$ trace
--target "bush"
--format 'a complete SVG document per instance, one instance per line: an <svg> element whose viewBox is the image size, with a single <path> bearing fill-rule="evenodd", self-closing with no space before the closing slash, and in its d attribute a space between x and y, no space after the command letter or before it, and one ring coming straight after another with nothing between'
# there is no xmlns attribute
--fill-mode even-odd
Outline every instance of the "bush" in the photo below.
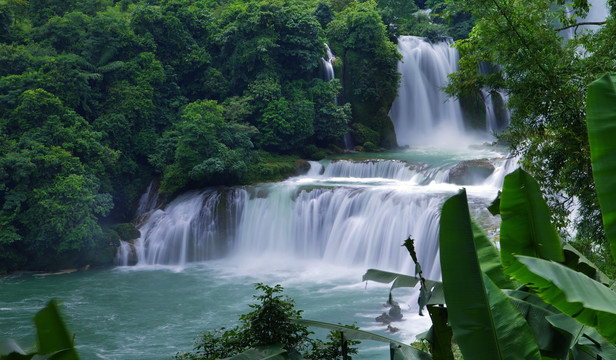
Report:
<svg viewBox="0 0 616 360"><path fill-rule="evenodd" d="M280 345L290 354L297 354L299 358L312 359L325 359L334 360L340 358L341 354L339 350L341 339L339 334L330 334L327 342L309 338L311 332L304 326L291 320L301 318L302 310L295 310L293 300L282 294L284 288L278 284L272 287L258 282L255 287L263 294L254 297L259 302L250 306L254 311L239 317L240 325L232 329L226 330L224 328L205 333L198 340L193 353L179 353L175 355L175 360L211 360L231 357L255 347L263 346ZM356 349L349 348L349 353L356 353ZM349 346L359 342L350 341Z"/></svg>

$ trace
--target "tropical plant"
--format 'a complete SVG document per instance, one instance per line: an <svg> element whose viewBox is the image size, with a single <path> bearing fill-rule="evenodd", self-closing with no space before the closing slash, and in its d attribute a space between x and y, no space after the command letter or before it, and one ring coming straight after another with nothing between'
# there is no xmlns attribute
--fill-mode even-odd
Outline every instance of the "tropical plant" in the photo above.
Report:
<svg viewBox="0 0 616 360"><path fill-rule="evenodd" d="M374 341L389 344L391 360L430 360L428 354L413 348L407 344L376 334L360 330L355 325L342 325L304 319L301 316L302 310L295 310L293 301L282 294L283 288L279 284L272 287L259 283L256 288L264 293L255 297L259 302L250 306L254 311L239 317L240 325L228 330L224 328L210 332L204 333L202 337L197 339L194 352L181 352L175 355L175 360L209 360L222 359L251 360L274 359L280 360L291 359L322 360L351 360L351 355L357 353L355 346L362 340ZM308 327L316 327L330 331L326 341L312 337Z"/></svg>
<svg viewBox="0 0 616 360"><path fill-rule="evenodd" d="M37 359L62 360L80 360L74 345L74 337L68 331L60 314L55 300L50 300L46 306L35 315L34 321L37 332L37 349L26 352L16 343L11 340L3 340L0 343L0 360L29 360L33 358Z"/></svg>
<svg viewBox="0 0 616 360"><path fill-rule="evenodd" d="M464 189L446 201L443 206L440 223L440 250L444 296L447 314L455 339L464 357L470 359L600 359L616 357L616 294L613 290L614 282L598 270L596 266L568 244L563 245L554 225L550 221L550 211L536 181L521 168L506 176L500 200L490 209L501 216L500 253L472 222ZM587 102L588 130L592 155L592 165L608 238L613 248L616 240L616 209L614 198L616 167L613 157L616 150L613 140L616 135L616 75L606 75L589 86ZM385 282L393 282L392 289L401 286L414 286L421 278L369 270L364 279ZM439 347L450 345L432 341L433 359L447 358Z"/></svg>
<svg viewBox="0 0 616 360"><path fill-rule="evenodd" d="M270 286L260 283L255 288L263 293L255 297L258 303L249 306L254 310L247 314L240 316L240 325L228 330L223 328L212 332L204 333L202 337L197 340L194 353L178 353L175 358L188 360L231 359L319 359L318 354L336 355L330 359L338 359L341 354L336 349L340 348L344 340L331 334L329 343L310 338L311 333L301 318L302 311L294 308L294 302L286 296L282 295L283 289L281 285ZM350 348L348 353L355 353L356 349ZM352 330L353 327L344 329ZM356 344L351 341L350 345Z"/></svg>

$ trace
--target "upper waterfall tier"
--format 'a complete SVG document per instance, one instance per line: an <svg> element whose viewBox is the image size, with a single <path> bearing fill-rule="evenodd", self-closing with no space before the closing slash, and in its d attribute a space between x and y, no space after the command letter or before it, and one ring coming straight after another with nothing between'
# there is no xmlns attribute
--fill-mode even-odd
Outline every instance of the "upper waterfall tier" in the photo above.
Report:
<svg viewBox="0 0 616 360"><path fill-rule="evenodd" d="M440 89L447 84L448 75L457 70L458 55L457 50L451 47L451 42L429 43L422 38L411 36L403 36L399 38L398 49L403 57L397 68L402 76L397 98L394 102L390 113L397 136L397 140L400 145L411 145L415 146L432 145L452 140L449 136L465 133L460 103L454 99L449 99ZM450 135L444 140L445 133Z"/></svg>
<svg viewBox="0 0 616 360"><path fill-rule="evenodd" d="M453 41L444 41L436 43L432 43L423 38L412 36L401 36L398 40L398 49L404 58L398 63L398 70L401 74L401 84L398 91L398 95L391 108L390 115L395 128L398 144L404 146L431 146L441 148L462 148L474 143L485 141L494 141L490 133L494 130L502 130L491 124L487 124L486 129L481 131L473 131L466 128L461 105L457 99L448 97L441 89L448 84L448 76L457 70L459 57L457 50L451 46ZM491 109L486 109L486 117L493 115L488 113Z"/></svg>

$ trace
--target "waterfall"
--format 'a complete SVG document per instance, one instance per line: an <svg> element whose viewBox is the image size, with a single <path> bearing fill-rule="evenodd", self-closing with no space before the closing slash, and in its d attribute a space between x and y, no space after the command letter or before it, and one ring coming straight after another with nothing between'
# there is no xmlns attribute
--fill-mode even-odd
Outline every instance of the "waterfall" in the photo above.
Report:
<svg viewBox="0 0 616 360"><path fill-rule="evenodd" d="M323 78L326 82L335 79L335 71L334 73L333 63L336 58L333 54L328 44L323 44L325 45L327 58L320 58L323 66ZM352 139L350 133L346 133L343 138L345 150L346 148L348 150L353 148L353 144ZM337 96L334 100L334 104L338 105L339 103Z"/></svg>
<svg viewBox="0 0 616 360"><path fill-rule="evenodd" d="M324 71L323 73L323 77L325 81L329 81L335 78L334 70L333 66L333 62L335 59L335 57L327 43L326 45L325 43L327 58L321 58L321 59L323 66Z"/></svg>
<svg viewBox="0 0 616 360"><path fill-rule="evenodd" d="M402 77L397 99L393 103L390 113L396 131L398 144L403 145L423 146L430 145L446 145L452 143L451 138L461 138L465 136L464 126L460 104L456 99L449 99L440 89L447 84L449 74L457 70L458 52L451 46L451 40L432 44L419 37L411 36L400 36L398 44L398 48L404 59L399 63L398 69Z"/></svg>
<svg viewBox="0 0 616 360"><path fill-rule="evenodd" d="M340 265L358 266L364 268L377 267L383 269L412 273L413 268L407 253L401 250L401 242L410 235L414 238L424 273L431 278L440 278L440 268L438 260L438 224L441 206L445 199L455 193L460 186L447 184L447 173L458 162L454 161L438 166L385 159L368 161L336 161L310 162L311 168L307 174L277 184L265 184L235 188L210 189L200 192L187 193L175 199L164 208L151 212L140 227L142 236L135 243L139 266L158 265L184 266L188 263L221 258L237 259L237 263L258 259L266 264L276 259L292 263L298 259L320 261ZM466 186L476 208L488 204L497 192L497 188L481 184ZM495 160L496 171L485 180L486 184L501 184L508 162L500 158Z"/></svg>
<svg viewBox="0 0 616 360"><path fill-rule="evenodd" d="M360 162L356 162L347 160L341 160L330 163L323 172L323 176L334 178L362 178L366 179L373 178L390 179L409 182L416 185L422 184L426 185L432 181L442 183L446 181L448 169L438 168L433 168L429 169L426 164L414 164L403 161L395 160L380 160L368 160Z"/></svg>
<svg viewBox="0 0 616 360"><path fill-rule="evenodd" d="M458 55L448 42L429 44L421 38L400 37L399 47L405 57L399 66L402 73L401 89L391 112L400 144L414 145L410 149L388 154L376 159L354 159L348 154L343 158L311 162L308 173L281 182L240 187L213 188L181 195L163 207L148 212L142 216L140 226L141 236L133 245L138 266L184 266L189 263L217 259L235 264L257 263L266 268L272 264L282 262L291 266L301 261L332 264L366 269L371 267L413 274L414 265L400 244L410 235L415 239L416 249L425 277L435 279L440 278L438 242L438 225L442 203L462 187L466 187L472 213L496 229L486 209L502 185L503 177L517 161L504 158L504 150L487 145L468 147L436 146L443 143L458 144L466 136L459 103L446 97L441 90L449 74L456 69ZM328 47L328 59L322 59L327 76L333 76L331 51ZM499 122L491 122L491 128L496 128ZM122 256L130 249L124 246Z"/></svg>
<svg viewBox="0 0 616 360"><path fill-rule="evenodd" d="M141 196L136 213L136 216L139 217L155 209L158 204L159 196L159 185L157 181L153 180L150 183L144 194Z"/></svg>
<svg viewBox="0 0 616 360"><path fill-rule="evenodd" d="M490 134L497 134L504 130L504 129L509 122L510 114L506 106L508 98L507 94L501 91L488 91L486 88L481 90L486 110L486 131Z"/></svg>
<svg viewBox="0 0 616 360"><path fill-rule="evenodd" d="M589 0L588 2L590 6L589 11L584 18L577 18L578 22L598 22L605 21L608 16L609 12L607 2L607 0ZM570 39L574 38L575 34L580 32L580 30L584 30L595 31L600 27L596 25L582 25L576 29L575 27L567 29L562 32L562 36L566 39Z"/></svg>

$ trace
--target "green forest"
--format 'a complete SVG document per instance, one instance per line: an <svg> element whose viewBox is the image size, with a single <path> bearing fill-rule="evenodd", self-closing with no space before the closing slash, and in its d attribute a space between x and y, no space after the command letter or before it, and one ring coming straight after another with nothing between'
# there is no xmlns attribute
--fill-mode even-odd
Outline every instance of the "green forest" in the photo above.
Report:
<svg viewBox="0 0 616 360"><path fill-rule="evenodd" d="M417 26L433 36L444 36L448 27L443 17L440 24L427 25L414 15L419 6L405 1L226 1L222 0L96 1L1 0L0 5L0 191L0 273L18 269L46 269L111 263L119 239L134 230L130 224L139 197L152 179L160 179L160 191L169 198L187 189L280 180L296 172L299 159L318 159L341 150L344 135L350 133L359 151L396 147L392 124L387 114L396 95L399 77L396 66L400 58L394 42L398 33ZM320 59L326 56L324 43L328 42L340 60L335 63L338 80L323 81ZM408 14L400 19L392 14Z"/></svg>
<svg viewBox="0 0 616 360"><path fill-rule="evenodd" d="M159 179L161 192L169 199L183 191L211 186L277 181L295 173L303 160L320 158L342 151L347 133L358 151L378 151L397 147L389 111L400 81L396 36L403 34L421 35L433 40L452 37L461 55L460 70L452 76L447 91L471 108L481 88L507 91L512 123L499 139L521 157L521 165L535 176L546 193L558 228L576 227L576 246L605 268L612 268L591 172L589 148L585 124L585 93L589 82L614 69L616 28L612 17L594 26L595 32L579 30L576 21L590 9L587 1L461 1L339 0L321 1L129 0L111 1L1 0L0 5L0 219L0 273L20 269L48 269L112 263L118 241L136 230L130 224L139 197L152 179ZM326 42L336 56L334 81L324 81L321 59L326 57ZM477 71L481 64L492 65L489 73ZM576 31L569 41L562 40L565 31ZM576 206L580 212L572 221L568 214Z"/></svg>

